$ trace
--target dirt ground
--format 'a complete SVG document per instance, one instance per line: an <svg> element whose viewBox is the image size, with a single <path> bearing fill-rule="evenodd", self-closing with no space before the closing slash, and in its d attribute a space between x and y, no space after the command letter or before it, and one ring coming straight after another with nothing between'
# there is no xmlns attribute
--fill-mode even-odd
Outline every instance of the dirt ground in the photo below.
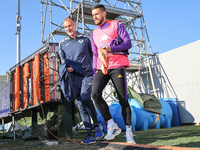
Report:
<svg viewBox="0 0 200 150"><path fill-rule="evenodd" d="M60 140L56 141L44 141L42 142L38 140L34 140L28 141L17 140L7 139L8 140L3 139L3 142L1 138L0 143L0 150L12 150L16 149L25 150L50 150L200 150L200 148L188 148L180 147L160 146L147 145L137 144L130 144L122 142L101 141L97 141L96 143L88 145L81 144L79 140L71 141L64 141ZM53 144L55 145L50 145Z"/></svg>

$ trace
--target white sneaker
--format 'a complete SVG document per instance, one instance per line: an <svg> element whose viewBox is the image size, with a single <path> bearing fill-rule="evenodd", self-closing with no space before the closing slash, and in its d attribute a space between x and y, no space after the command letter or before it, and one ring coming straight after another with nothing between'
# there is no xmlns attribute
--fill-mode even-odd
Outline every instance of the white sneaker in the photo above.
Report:
<svg viewBox="0 0 200 150"><path fill-rule="evenodd" d="M126 136L126 143L132 143L136 144L136 142L134 141L132 132L128 132L130 133L126 133L125 138Z"/></svg>
<svg viewBox="0 0 200 150"><path fill-rule="evenodd" d="M113 140L115 137L116 136L120 134L121 132L121 128L118 127L117 124L113 125L109 125L108 123L107 130L107 135L103 138L106 140Z"/></svg>

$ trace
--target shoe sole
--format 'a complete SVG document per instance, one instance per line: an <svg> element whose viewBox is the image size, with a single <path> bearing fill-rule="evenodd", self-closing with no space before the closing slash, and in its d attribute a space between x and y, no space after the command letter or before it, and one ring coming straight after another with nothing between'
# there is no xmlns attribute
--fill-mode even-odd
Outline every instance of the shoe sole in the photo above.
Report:
<svg viewBox="0 0 200 150"><path fill-rule="evenodd" d="M88 143L81 142L81 144L86 144L86 145L94 143L96 143L96 141Z"/></svg>
<svg viewBox="0 0 200 150"><path fill-rule="evenodd" d="M135 144L137 143L133 141L129 141L125 143L130 143Z"/></svg>
<svg viewBox="0 0 200 150"><path fill-rule="evenodd" d="M118 127L118 129L114 135L114 138L108 139L105 138L105 140L112 140L118 135L121 133L121 128Z"/></svg>
<svg viewBox="0 0 200 150"><path fill-rule="evenodd" d="M103 137L104 136L104 132L103 135L100 137L95 138L98 139L99 139Z"/></svg>

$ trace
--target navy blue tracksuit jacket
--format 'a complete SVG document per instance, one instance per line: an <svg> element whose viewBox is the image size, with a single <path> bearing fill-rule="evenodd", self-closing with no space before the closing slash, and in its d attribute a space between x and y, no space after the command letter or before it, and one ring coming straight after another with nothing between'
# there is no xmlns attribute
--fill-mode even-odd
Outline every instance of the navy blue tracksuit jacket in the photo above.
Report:
<svg viewBox="0 0 200 150"><path fill-rule="evenodd" d="M69 102L74 101L80 93L81 92L82 93L87 92L87 91L91 85L93 77L92 56L91 43L89 37L87 35L77 32L75 38L73 39L67 36L67 37L60 41L59 46L60 48L60 52L62 63L59 69L61 85L61 88L64 94L64 95ZM83 76L78 76L71 74L73 73L68 73L65 62L64 61L65 58L74 60L82 63L82 68ZM84 101L84 99L88 99L90 94L84 95L87 97L82 97Z"/></svg>

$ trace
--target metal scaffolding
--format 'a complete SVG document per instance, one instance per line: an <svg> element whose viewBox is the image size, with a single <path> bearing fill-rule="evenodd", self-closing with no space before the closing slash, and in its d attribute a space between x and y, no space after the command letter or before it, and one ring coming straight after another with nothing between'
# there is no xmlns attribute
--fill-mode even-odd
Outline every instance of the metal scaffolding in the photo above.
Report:
<svg viewBox="0 0 200 150"><path fill-rule="evenodd" d="M90 0L68 0L70 1L62 0L41 0L41 22L42 44L45 44L49 42L59 42L62 36L67 36L62 25L65 18L69 16L73 17L77 23L77 27L78 31L86 34L90 34L96 27L93 20L92 15L92 6L96 5L97 3L104 4L107 12L106 18L109 20L121 20L125 26L128 32L132 42L132 48L128 50L130 54L129 57L130 66L127 70L127 82L130 86L139 85L141 80L140 73L141 70L146 73L146 85L144 93L149 93L149 77L150 77L154 92L154 95L156 95L153 80L151 73L151 67L149 62L149 58L155 55L152 50L144 18L143 14L140 0L108 0ZM110 97L114 89L110 81L106 88L110 88L110 92L104 92L104 98ZM53 17L58 18L58 17L62 19L60 22L53 22ZM46 31L46 38L45 35L45 29L48 25L50 29L50 33ZM58 10L64 12L54 17L54 13L58 12ZM46 24L47 15L51 16L48 18L50 24Z"/></svg>

